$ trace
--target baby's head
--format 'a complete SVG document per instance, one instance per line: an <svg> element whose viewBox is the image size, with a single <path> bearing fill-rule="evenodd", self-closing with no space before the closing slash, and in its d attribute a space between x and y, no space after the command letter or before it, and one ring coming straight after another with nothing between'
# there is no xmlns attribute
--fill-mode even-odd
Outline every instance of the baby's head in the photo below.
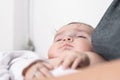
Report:
<svg viewBox="0 0 120 80"><path fill-rule="evenodd" d="M81 52L92 51L91 39L91 35L93 31L93 29L90 25L83 23L77 22L73 22L71 23L70 23L66 25L65 25L57 31L56 36L55 34L54 40L50 48L49 49L48 54L48 58L56 58L60 56L61 56L64 51L71 51L69 50Z"/></svg>

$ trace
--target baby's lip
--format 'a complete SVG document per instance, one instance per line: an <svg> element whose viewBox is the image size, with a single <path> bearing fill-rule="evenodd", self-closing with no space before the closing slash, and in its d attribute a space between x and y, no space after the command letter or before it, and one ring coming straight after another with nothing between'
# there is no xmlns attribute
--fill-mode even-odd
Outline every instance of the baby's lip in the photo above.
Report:
<svg viewBox="0 0 120 80"><path fill-rule="evenodd" d="M72 45L68 44L65 44L59 48L69 49L73 47Z"/></svg>

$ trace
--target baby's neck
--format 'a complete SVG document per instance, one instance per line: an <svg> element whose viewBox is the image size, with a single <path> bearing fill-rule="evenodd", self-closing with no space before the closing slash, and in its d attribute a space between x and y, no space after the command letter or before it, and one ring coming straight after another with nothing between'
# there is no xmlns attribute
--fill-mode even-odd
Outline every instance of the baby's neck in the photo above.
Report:
<svg viewBox="0 0 120 80"><path fill-rule="evenodd" d="M54 59L49 59L48 62L53 65L54 69L58 66L59 59L57 58L52 58Z"/></svg>

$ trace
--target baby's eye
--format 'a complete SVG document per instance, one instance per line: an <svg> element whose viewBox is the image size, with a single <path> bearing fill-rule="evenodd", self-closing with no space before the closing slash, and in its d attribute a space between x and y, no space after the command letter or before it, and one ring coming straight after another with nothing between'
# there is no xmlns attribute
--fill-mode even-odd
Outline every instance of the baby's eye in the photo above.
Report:
<svg viewBox="0 0 120 80"><path fill-rule="evenodd" d="M78 36L76 37L83 38L87 38L84 36Z"/></svg>
<svg viewBox="0 0 120 80"><path fill-rule="evenodd" d="M56 39L55 42L61 41L63 39Z"/></svg>

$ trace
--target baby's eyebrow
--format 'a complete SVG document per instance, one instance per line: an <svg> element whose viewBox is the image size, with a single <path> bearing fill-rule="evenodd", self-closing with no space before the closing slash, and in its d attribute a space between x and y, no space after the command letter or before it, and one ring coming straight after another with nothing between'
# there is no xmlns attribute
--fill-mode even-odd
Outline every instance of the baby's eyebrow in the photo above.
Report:
<svg viewBox="0 0 120 80"><path fill-rule="evenodd" d="M90 33L84 30L80 30L76 29L75 31L81 32L89 34Z"/></svg>

